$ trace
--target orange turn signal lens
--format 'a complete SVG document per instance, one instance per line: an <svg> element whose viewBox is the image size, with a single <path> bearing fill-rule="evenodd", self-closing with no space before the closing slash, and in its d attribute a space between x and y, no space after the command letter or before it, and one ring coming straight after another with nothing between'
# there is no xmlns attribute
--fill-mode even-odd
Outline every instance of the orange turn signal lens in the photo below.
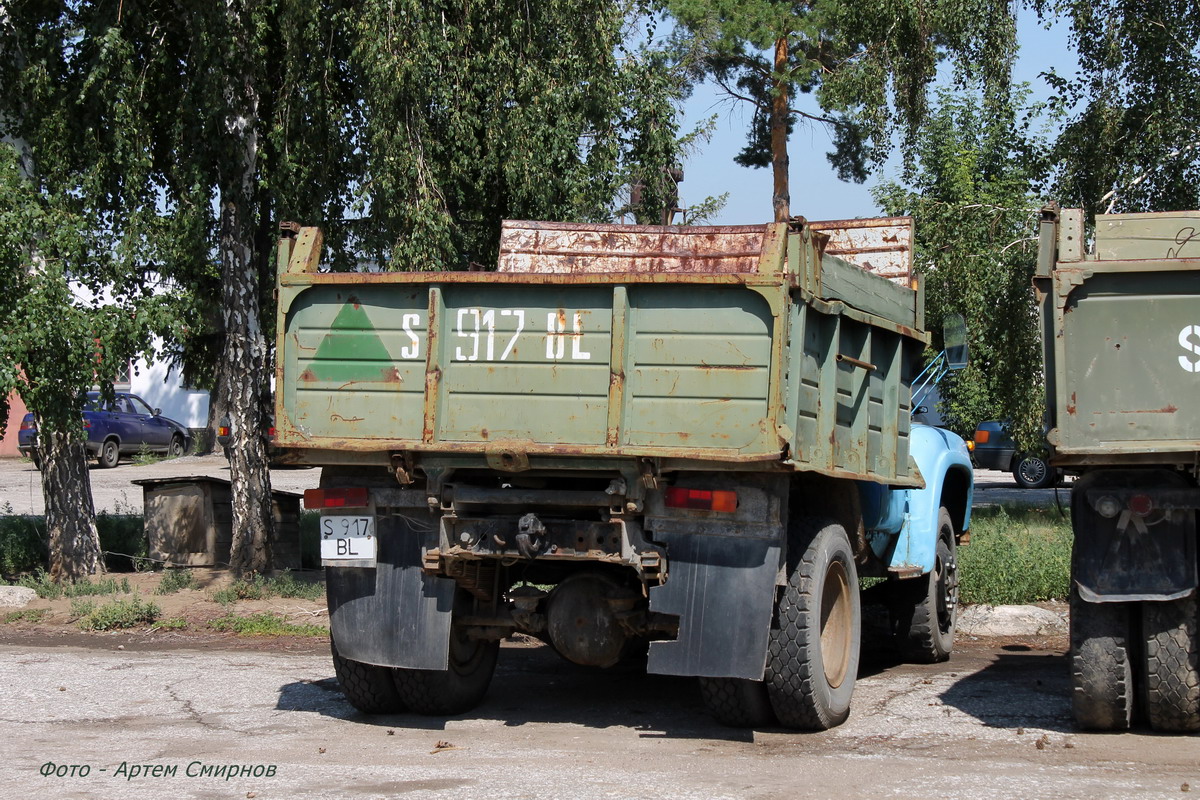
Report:
<svg viewBox="0 0 1200 800"><path fill-rule="evenodd" d="M976 444L981 444L988 443L990 438L990 432L986 430L976 430L973 437Z"/></svg>

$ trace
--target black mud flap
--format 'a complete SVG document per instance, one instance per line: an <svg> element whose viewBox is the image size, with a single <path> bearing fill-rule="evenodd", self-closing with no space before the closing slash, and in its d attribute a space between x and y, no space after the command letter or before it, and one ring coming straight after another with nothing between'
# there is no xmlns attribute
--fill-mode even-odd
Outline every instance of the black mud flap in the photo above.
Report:
<svg viewBox="0 0 1200 800"><path fill-rule="evenodd" d="M429 576L421 568L423 533L413 528L402 516L380 516L377 520L378 558L376 568L348 567L326 567L326 575L331 634L340 655L351 660L375 665L430 670L445 670L448 666L448 652L455 584L454 580Z"/></svg>
<svg viewBox="0 0 1200 800"><path fill-rule="evenodd" d="M1097 471L1078 479L1072 490L1072 517L1074 536L1072 575L1082 600L1089 602L1163 601L1184 598L1194 592L1198 586L1197 561L1196 510L1200 505L1200 489L1191 488L1175 473L1164 470ZM1131 506L1140 506L1148 501L1153 509L1147 514L1137 514Z"/></svg>
<svg viewBox="0 0 1200 800"><path fill-rule="evenodd" d="M646 670L651 673L686 676L729 677L757 680L763 679L781 555L781 537L767 538L658 530L655 540L666 545L669 555L669 577L665 584L650 590L650 610L679 616L679 635L674 641L652 642Z"/></svg>

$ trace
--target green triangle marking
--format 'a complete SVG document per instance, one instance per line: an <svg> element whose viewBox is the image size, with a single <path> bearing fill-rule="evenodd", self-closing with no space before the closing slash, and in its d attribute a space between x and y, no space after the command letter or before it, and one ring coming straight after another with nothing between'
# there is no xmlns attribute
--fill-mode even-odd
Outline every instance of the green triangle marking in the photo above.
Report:
<svg viewBox="0 0 1200 800"><path fill-rule="evenodd" d="M385 373L393 371L394 360L376 332L365 311L355 298L350 298L338 314L317 350L309 370L310 376L302 376L302 379L321 381L359 381L376 382L385 380Z"/></svg>

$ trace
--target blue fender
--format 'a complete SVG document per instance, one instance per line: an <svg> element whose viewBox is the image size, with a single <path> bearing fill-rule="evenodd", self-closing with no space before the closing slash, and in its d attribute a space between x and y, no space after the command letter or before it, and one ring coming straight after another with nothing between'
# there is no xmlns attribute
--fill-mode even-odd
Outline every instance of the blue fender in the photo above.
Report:
<svg viewBox="0 0 1200 800"><path fill-rule="evenodd" d="M935 566L939 508L944 505L949 509L957 531L964 534L969 528L973 486L973 469L965 442L957 435L944 429L914 423L910 441L910 452L925 481L925 487L920 489L894 489L876 484L860 484L864 520L872 550L888 565L890 572L930 572Z"/></svg>

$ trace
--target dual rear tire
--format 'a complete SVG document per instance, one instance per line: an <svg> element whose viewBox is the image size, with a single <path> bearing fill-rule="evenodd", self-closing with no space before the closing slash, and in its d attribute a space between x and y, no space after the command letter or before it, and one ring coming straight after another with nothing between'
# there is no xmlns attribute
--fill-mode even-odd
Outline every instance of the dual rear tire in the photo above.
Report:
<svg viewBox="0 0 1200 800"><path fill-rule="evenodd" d="M727 678L701 678L701 694L708 709L718 722L735 727L764 727L777 723L794 729L827 730L847 720L859 663L861 613L857 574L850 542L841 524L821 519L802 519L789 530L788 581L778 600L775 622L770 633L766 671L762 681Z"/></svg>

